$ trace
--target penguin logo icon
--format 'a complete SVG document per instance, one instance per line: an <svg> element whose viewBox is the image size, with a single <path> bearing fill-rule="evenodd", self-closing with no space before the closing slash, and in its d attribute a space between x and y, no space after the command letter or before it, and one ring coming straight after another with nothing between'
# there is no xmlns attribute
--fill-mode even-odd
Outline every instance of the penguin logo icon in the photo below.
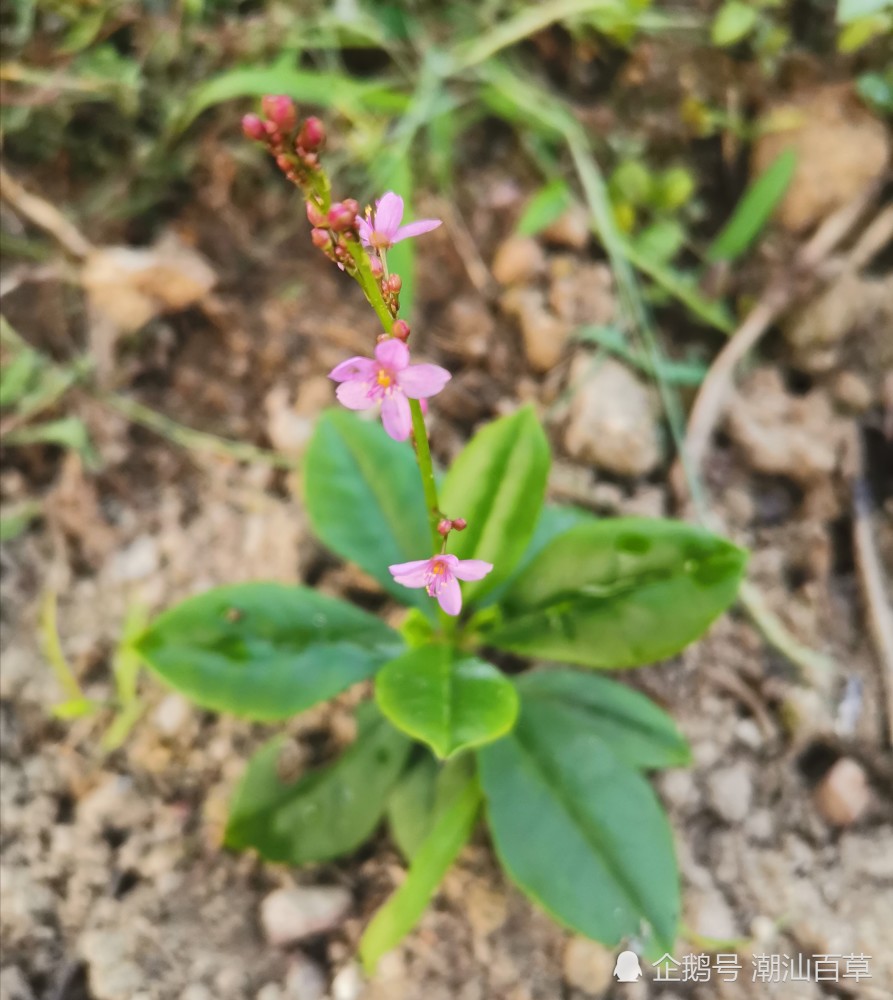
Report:
<svg viewBox="0 0 893 1000"><path fill-rule="evenodd" d="M634 983L643 975L637 955L631 951L623 951L617 957L613 974L618 981L622 983Z"/></svg>

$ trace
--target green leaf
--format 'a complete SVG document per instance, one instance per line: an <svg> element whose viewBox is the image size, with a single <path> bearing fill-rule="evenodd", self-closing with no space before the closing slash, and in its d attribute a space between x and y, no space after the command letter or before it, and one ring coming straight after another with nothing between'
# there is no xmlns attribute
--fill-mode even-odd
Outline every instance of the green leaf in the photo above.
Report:
<svg viewBox="0 0 893 1000"><path fill-rule="evenodd" d="M329 410L321 416L305 457L304 493L306 506L314 531L326 545L342 557L355 562L401 602L416 605L432 615L431 602L423 590L410 590L396 583L387 568L391 564L426 558L430 554L431 538L421 480L410 445L392 440L378 423L368 422L345 410Z"/></svg>
<svg viewBox="0 0 893 1000"><path fill-rule="evenodd" d="M625 937L640 936L644 919L668 951L672 948L679 914L679 889L669 825L648 783L603 741L583 714L574 716L549 701L525 700L518 725L510 736L478 752L481 777L495 849L505 870L523 891L562 924L612 947Z"/></svg>
<svg viewBox="0 0 893 1000"><path fill-rule="evenodd" d="M856 88L861 99L871 106L878 114L893 114L893 69L885 74L877 73L864 73L856 80Z"/></svg>
<svg viewBox="0 0 893 1000"><path fill-rule="evenodd" d="M42 513L42 506L39 501L27 500L14 504L3 505L0 517L0 543L11 540L22 534Z"/></svg>
<svg viewBox="0 0 893 1000"><path fill-rule="evenodd" d="M596 344L650 376L672 385L689 386L699 386L707 372L707 365L696 361L684 361L662 358L654 359L647 351L630 346L626 334L616 326L604 325L593 325L580 328L574 334L582 342Z"/></svg>
<svg viewBox="0 0 893 1000"><path fill-rule="evenodd" d="M383 955L398 944L420 919L446 872L471 834L480 805L481 793L477 778L472 775L464 783L443 810L415 854L405 880L391 897L377 912L367 927L361 940L359 950L366 972L371 973Z"/></svg>
<svg viewBox="0 0 893 1000"><path fill-rule="evenodd" d="M722 47L734 45L749 35L756 25L759 13L756 7L749 3L742 0L728 0L720 9L712 24L711 37L714 44Z"/></svg>
<svg viewBox="0 0 893 1000"><path fill-rule="evenodd" d="M469 524L465 531L451 535L451 550L461 559L476 558L492 563L495 567L483 580L463 585L466 599L475 603L509 576L531 538L543 503L550 462L549 444L532 408L526 407L511 415L492 422L476 435L456 459L444 481L440 497L442 508L448 517L464 517Z"/></svg>
<svg viewBox="0 0 893 1000"><path fill-rule="evenodd" d="M371 676L403 646L398 634L376 618L344 602L307 589L271 583L248 583L217 588L189 599L162 614L134 644L138 653L165 681L203 707L265 722L287 718Z"/></svg>
<svg viewBox="0 0 893 1000"><path fill-rule="evenodd" d="M839 24L845 24L886 11L893 9L893 2L889 0L839 0L837 7L836 19Z"/></svg>
<svg viewBox="0 0 893 1000"><path fill-rule="evenodd" d="M437 762L426 750L423 755L403 773L390 795L387 806L387 819L393 841L406 859L410 860L429 831L436 798L436 785L439 769ZM453 760L461 761L464 757L458 757Z"/></svg>
<svg viewBox="0 0 893 1000"><path fill-rule="evenodd" d="M852 21L845 25L838 38L837 47L839 52L849 54L857 51L878 38L889 36L893 27L893 14L887 13L880 13L860 18Z"/></svg>
<svg viewBox="0 0 893 1000"><path fill-rule="evenodd" d="M743 254L766 225L787 191L793 178L797 163L796 153L791 149L783 151L763 173L750 185L738 203L732 217L711 245L707 252L707 259L711 262L735 260Z"/></svg>
<svg viewBox="0 0 893 1000"><path fill-rule="evenodd" d="M503 595L513 582L545 547L555 538L576 525L593 521L595 516L587 511L570 505L547 504L542 507L533 534L528 545L510 577L488 595L487 605L500 602ZM491 608L480 613L488 620L492 619Z"/></svg>
<svg viewBox="0 0 893 1000"><path fill-rule="evenodd" d="M674 258L685 243L686 235L685 229L677 219L660 219L638 232L634 239L635 246L641 255L658 263L667 263Z"/></svg>
<svg viewBox="0 0 893 1000"><path fill-rule="evenodd" d="M233 799L225 839L226 846L237 849L254 848L267 860L298 864L327 860L353 851L371 835L383 815L388 796L405 764L412 744L367 704L358 738L337 761L295 782L282 781L277 768L282 739L278 738L265 745L251 760Z"/></svg>
<svg viewBox="0 0 893 1000"><path fill-rule="evenodd" d="M573 197L567 182L559 178L550 182L538 190L528 201L516 226L516 232L523 236L534 236L550 226L568 210L573 202Z"/></svg>
<svg viewBox="0 0 893 1000"><path fill-rule="evenodd" d="M513 686L495 667L477 658L458 655L451 646L429 645L411 651L388 663L381 671L376 680L376 700L381 710L394 725L411 736L428 744L439 757L446 758L461 750L497 739L509 731L515 720L518 708L517 694Z"/></svg>
<svg viewBox="0 0 893 1000"><path fill-rule="evenodd" d="M352 114L376 111L398 113L406 107L407 99L404 95L381 83L370 81L357 81L342 73L295 69L291 64L292 56L276 65L248 66L227 71L203 83L190 93L175 123L175 131L183 130L201 113L212 106L234 99L276 93L288 94L305 107L309 105L332 108Z"/></svg>
<svg viewBox="0 0 893 1000"><path fill-rule="evenodd" d="M80 454L89 467L95 467L98 462L98 457L91 442L86 426L79 417L66 417L59 419L20 428L7 434L5 439L8 444L24 445L43 443L68 448Z"/></svg>
<svg viewBox="0 0 893 1000"><path fill-rule="evenodd" d="M475 772L475 763L472 754L461 754L440 765L428 752L424 750L424 755L404 773L389 798L387 812L389 826L394 841L406 859L411 861L431 829L455 796L457 789L462 787Z"/></svg>
<svg viewBox="0 0 893 1000"><path fill-rule="evenodd" d="M516 684L524 707L533 702L550 703L576 720L584 720L624 763L637 769L646 770L682 766L691 762L689 746L672 719L648 698L636 691L600 676L567 669L537 671L518 678Z"/></svg>
<svg viewBox="0 0 893 1000"><path fill-rule="evenodd" d="M484 638L486 643L527 655L566 661L592 667L613 669L640 665L673 655L699 636L735 598L746 561L746 553L730 543L693 526L670 520L620 517L575 527L552 541L511 586L503 601L504 618Z"/></svg>

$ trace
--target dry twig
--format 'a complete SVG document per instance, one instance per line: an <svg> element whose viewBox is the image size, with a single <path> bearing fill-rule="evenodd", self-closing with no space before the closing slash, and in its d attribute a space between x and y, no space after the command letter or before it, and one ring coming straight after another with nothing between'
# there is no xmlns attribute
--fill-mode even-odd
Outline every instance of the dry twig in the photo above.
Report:
<svg viewBox="0 0 893 1000"><path fill-rule="evenodd" d="M873 504L864 470L864 449L857 439L855 450L855 470L852 481L853 539L856 565L866 606L867 617L877 652L880 685L886 718L887 742L893 746L893 617L883 570L875 542L872 523Z"/></svg>
<svg viewBox="0 0 893 1000"><path fill-rule="evenodd" d="M831 215L796 256L792 269L773 280L757 303L717 356L701 386L691 412L683 448L691 469L700 469L709 443L731 395L735 369L763 337L774 322L816 282L819 270L834 250L850 233L876 195L877 188L872 186L852 202ZM893 226L893 217L890 212L882 212L868 229L852 254L858 258L860 266L867 262L866 251L874 246L873 252L887 240L877 243L882 234ZM673 480L678 491L684 480L674 469Z"/></svg>
<svg viewBox="0 0 893 1000"><path fill-rule="evenodd" d="M45 200L25 190L26 189L0 166L0 192L11 207L35 225L47 232L56 239L69 254L81 261L94 249L92 245L74 225L54 206Z"/></svg>

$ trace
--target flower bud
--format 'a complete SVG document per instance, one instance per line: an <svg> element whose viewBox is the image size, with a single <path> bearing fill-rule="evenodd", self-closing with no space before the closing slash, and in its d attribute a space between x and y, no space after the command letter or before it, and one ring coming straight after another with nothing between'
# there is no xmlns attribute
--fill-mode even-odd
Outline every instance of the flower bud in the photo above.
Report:
<svg viewBox="0 0 893 1000"><path fill-rule="evenodd" d="M326 139L326 135L323 123L318 117L310 116L304 122L299 133L297 142L300 147L308 152L315 152L322 147Z"/></svg>
<svg viewBox="0 0 893 1000"><path fill-rule="evenodd" d="M398 274L391 274L388 279L387 284L388 290L391 292L396 293L400 291L402 287L402 280Z"/></svg>
<svg viewBox="0 0 893 1000"><path fill-rule="evenodd" d="M327 216L318 207L315 203L309 200L306 204L307 219L314 228L323 228L327 226Z"/></svg>
<svg viewBox="0 0 893 1000"><path fill-rule="evenodd" d="M370 269L374 277L377 279L382 277L384 268L381 260L377 257L369 257L369 263Z"/></svg>
<svg viewBox="0 0 893 1000"><path fill-rule="evenodd" d="M293 101L285 95L267 95L262 98L262 109L265 116L279 128L285 131L291 131L297 123L297 110Z"/></svg>
<svg viewBox="0 0 893 1000"><path fill-rule="evenodd" d="M350 205L346 201L333 204L328 214L328 222L330 227L337 232L344 232L350 229L354 226L356 216L356 212L352 210Z"/></svg>
<svg viewBox="0 0 893 1000"><path fill-rule="evenodd" d="M326 229L318 228L311 229L311 242L319 249L327 249L330 243L330 234Z"/></svg>
<svg viewBox="0 0 893 1000"><path fill-rule="evenodd" d="M355 199L349 198L345 198L341 204L343 205L346 210L350 211L355 218L359 213L360 208L358 203Z"/></svg>
<svg viewBox="0 0 893 1000"><path fill-rule="evenodd" d="M243 134L249 139L256 141L264 141L267 136L263 121L257 115L249 114L243 117L241 122Z"/></svg>
<svg viewBox="0 0 893 1000"><path fill-rule="evenodd" d="M392 329L392 335L397 339L406 342L410 335L410 326L403 320L398 319L394 323Z"/></svg>
<svg viewBox="0 0 893 1000"><path fill-rule="evenodd" d="M275 157L275 161L280 170L288 174L293 168L292 160L284 154L281 154Z"/></svg>
<svg viewBox="0 0 893 1000"><path fill-rule="evenodd" d="M458 531L462 531L467 527L467 523L466 519L462 518L457 518L452 521L452 526L454 530Z"/></svg>
<svg viewBox="0 0 893 1000"><path fill-rule="evenodd" d="M443 519L438 522L437 529L438 533L444 537L445 537L449 534L453 527L453 522L448 519Z"/></svg>

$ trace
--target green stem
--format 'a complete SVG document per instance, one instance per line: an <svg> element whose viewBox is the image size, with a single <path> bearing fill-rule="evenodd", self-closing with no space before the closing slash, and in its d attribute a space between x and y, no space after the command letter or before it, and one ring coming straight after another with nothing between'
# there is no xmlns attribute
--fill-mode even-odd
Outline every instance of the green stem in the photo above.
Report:
<svg viewBox="0 0 893 1000"><path fill-rule="evenodd" d="M410 403L416 457L419 466L428 514L434 552L437 552L442 540L437 529L441 517L431 454L423 415L419 401L411 398Z"/></svg>
<svg viewBox="0 0 893 1000"><path fill-rule="evenodd" d="M410 399L416 459L419 467L428 514L434 552L438 551L441 540L437 527L441 516L430 448L424 418L419 401ZM379 319L386 334L392 334L394 319L386 305L377 282L371 271L365 249L358 243L348 239L347 245L356 266L356 278Z"/></svg>

